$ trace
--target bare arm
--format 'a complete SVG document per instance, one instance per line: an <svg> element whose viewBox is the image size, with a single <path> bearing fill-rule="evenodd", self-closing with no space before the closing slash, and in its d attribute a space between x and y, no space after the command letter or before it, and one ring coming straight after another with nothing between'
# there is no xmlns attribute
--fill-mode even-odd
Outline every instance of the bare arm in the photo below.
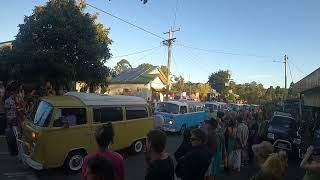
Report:
<svg viewBox="0 0 320 180"><path fill-rule="evenodd" d="M307 151L302 161L301 160L300 168L302 168L306 169L306 166L308 166L308 161L311 155L313 150L313 146L310 146L307 150Z"/></svg>
<svg viewBox="0 0 320 180"><path fill-rule="evenodd" d="M312 164L307 164L303 167L308 171L310 171L316 174L319 174L320 176L320 163L310 163Z"/></svg>

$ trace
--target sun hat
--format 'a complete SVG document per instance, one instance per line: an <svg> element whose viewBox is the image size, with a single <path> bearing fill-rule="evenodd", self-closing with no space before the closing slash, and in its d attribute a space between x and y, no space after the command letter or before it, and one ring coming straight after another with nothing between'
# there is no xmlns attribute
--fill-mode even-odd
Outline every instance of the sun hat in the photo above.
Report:
<svg viewBox="0 0 320 180"><path fill-rule="evenodd" d="M270 142L264 141L259 144L256 144L252 146L252 150L253 150L255 156L259 159L266 159L272 152L273 154L274 149L272 144Z"/></svg>

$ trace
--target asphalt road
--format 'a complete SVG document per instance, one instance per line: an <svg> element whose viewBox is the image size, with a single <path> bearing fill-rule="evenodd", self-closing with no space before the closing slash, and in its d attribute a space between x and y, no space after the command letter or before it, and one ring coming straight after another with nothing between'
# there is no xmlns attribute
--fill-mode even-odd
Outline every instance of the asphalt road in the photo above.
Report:
<svg viewBox="0 0 320 180"><path fill-rule="evenodd" d="M39 171L35 171L23 165L17 161L15 157L10 157L7 151L5 140L3 137L0 137L0 179L3 180L80 180L81 178L80 174L74 175L66 175L61 168ZM124 151L120 153L124 156L125 160L126 180L143 180L145 172L144 165L144 158L143 153L139 154L132 154ZM251 166L247 166L243 167L240 173L223 173L223 175L217 179L231 180L236 179L246 180L250 178L256 172ZM303 176L304 171L298 168L299 161L290 160L289 163L289 167L287 173L286 180L301 180ZM168 135L167 153L173 154L180 142L180 137L177 135Z"/></svg>

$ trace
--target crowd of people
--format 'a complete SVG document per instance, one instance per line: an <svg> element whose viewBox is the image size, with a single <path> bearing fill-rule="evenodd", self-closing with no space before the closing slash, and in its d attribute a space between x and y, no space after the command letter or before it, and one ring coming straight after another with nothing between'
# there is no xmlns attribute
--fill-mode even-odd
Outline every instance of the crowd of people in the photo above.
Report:
<svg viewBox="0 0 320 180"><path fill-rule="evenodd" d="M183 132L181 143L174 154L174 158L176 162L176 167L173 158L169 154L165 152L167 135L160 130L151 130L147 135L145 149L145 161L146 169L145 180L172 180L176 179L189 180L212 180L216 179L221 175L222 171L232 172L236 173L241 171L241 167L249 163L253 164L255 175L249 178L252 180L283 180L287 171L288 163L288 155L285 151L275 152L271 143L262 140L260 136L262 125L263 127L262 113L258 111L247 112L243 111L238 113L219 113L216 119L212 118L206 121L205 125L194 129L187 129ZM121 155L108 149L109 145L113 142L114 133L111 122L97 130L96 135L96 140L100 150L94 154L87 155L84 161L82 172L82 178L85 180L124 180L124 163ZM301 168L306 169L306 174L303 180L315 180L320 178L320 146L314 146L309 147L304 159L301 163Z"/></svg>
<svg viewBox="0 0 320 180"><path fill-rule="evenodd" d="M23 83L16 81L9 81L5 83L0 80L0 134L4 134L7 127L13 127L11 126L17 127L18 131L21 127L21 125L24 120L26 116L30 115L33 111L38 101L39 97L46 96L51 96L64 93L63 89L57 93L50 82L46 82L42 85L37 88L31 88L26 91Z"/></svg>
<svg viewBox="0 0 320 180"><path fill-rule="evenodd" d="M201 127L193 129L187 129L183 132L182 141L174 154L174 159L165 151L167 137L165 133L159 130L152 130L147 135L145 149L145 159L146 169L145 180L173 180L178 178L184 180L212 180L216 179L221 175L222 171L238 173L242 167L248 164L254 164L256 169L256 174L250 179L255 180L280 180L284 179L288 164L288 158L286 153L282 151L275 153L272 144L262 140L265 133L266 121L271 118L271 114L259 109L254 110L242 110L238 112L218 112L215 118L210 116ZM84 161L82 171L83 180L125 180L123 156L108 149L113 142L115 136L111 122L97 130L96 135L96 141L99 147L99 151L94 154L87 155ZM6 126L17 127L18 132L26 115L30 114L34 109L39 96L56 94L49 82L39 90L33 90L26 95L23 85L15 81L9 82L6 86L0 81L0 112L1 130L4 130ZM309 147L304 158L301 163L300 167L306 170L305 180L320 180L320 128L313 133L315 143Z"/></svg>

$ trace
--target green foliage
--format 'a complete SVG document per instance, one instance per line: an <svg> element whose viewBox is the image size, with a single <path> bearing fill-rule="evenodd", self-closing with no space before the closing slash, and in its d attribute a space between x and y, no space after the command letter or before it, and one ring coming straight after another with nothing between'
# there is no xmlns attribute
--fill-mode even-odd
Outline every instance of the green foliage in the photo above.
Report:
<svg viewBox="0 0 320 180"><path fill-rule="evenodd" d="M265 90L262 84L258 84L255 82L248 83L242 84L236 84L233 82L229 84L234 93L240 96L240 98L250 104L260 104L263 97L265 93ZM232 98L234 98L233 96Z"/></svg>
<svg viewBox="0 0 320 180"><path fill-rule="evenodd" d="M291 83L288 90L288 98L294 98L298 97L298 93L293 91L293 88L294 84L292 81Z"/></svg>
<svg viewBox="0 0 320 180"><path fill-rule="evenodd" d="M172 91L180 92L180 93L185 91L185 84L184 79L181 75L179 76L174 76L174 81L175 81L172 86Z"/></svg>
<svg viewBox="0 0 320 180"><path fill-rule="evenodd" d="M124 59L123 59L119 61L113 69L113 73L117 76L118 75L122 72L132 68L132 67L128 60Z"/></svg>
<svg viewBox="0 0 320 180"><path fill-rule="evenodd" d="M153 67L153 65L149 63L142 63L144 64L140 64L137 68L148 68Z"/></svg>
<svg viewBox="0 0 320 180"><path fill-rule="evenodd" d="M206 99L207 96L210 89L210 85L208 83L202 84L202 83L198 85L198 89L199 95L202 100Z"/></svg>
<svg viewBox="0 0 320 180"><path fill-rule="evenodd" d="M217 71L219 72L212 73L209 77L208 83L210 84L211 88L215 89L218 93L220 93L223 98L225 98L227 96L229 88L228 84L230 79L230 74L228 70L225 71L221 70Z"/></svg>
<svg viewBox="0 0 320 180"><path fill-rule="evenodd" d="M109 30L102 25L96 22L97 17L87 13L83 13L80 8L76 5L74 0L50 0L43 6L36 6L32 14L24 18L24 23L19 25L19 31L13 43L13 47L9 59L6 63L7 68L14 64L15 73L10 74L8 78L14 78L18 75L22 80L39 81L48 80L68 82L73 81L84 81L88 83L99 83L105 81L106 75L111 71L103 65L110 57L109 46L112 42L109 38Z"/></svg>

